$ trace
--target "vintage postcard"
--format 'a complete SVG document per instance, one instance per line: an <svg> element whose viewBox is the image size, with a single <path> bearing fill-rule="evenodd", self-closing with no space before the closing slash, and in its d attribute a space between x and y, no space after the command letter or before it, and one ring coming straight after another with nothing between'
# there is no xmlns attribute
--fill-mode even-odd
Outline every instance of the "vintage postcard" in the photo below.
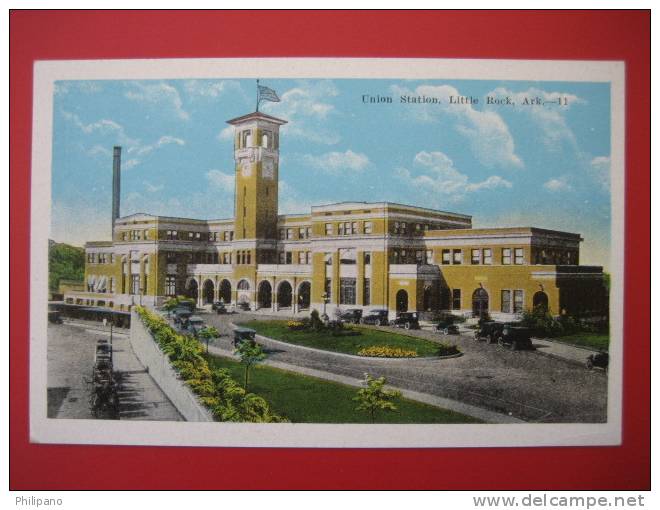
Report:
<svg viewBox="0 0 660 510"><path fill-rule="evenodd" d="M624 68L621 62L381 59L187 59L161 60L38 62L35 67L32 186L30 398L31 439L48 443L311 447L413 447L619 445L621 434L623 280Z"/></svg>

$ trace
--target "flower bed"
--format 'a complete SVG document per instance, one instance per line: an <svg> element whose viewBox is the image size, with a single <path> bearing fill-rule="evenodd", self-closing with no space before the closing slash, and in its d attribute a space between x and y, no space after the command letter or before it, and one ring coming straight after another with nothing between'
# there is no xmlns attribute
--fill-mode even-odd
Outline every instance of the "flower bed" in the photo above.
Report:
<svg viewBox="0 0 660 510"><path fill-rule="evenodd" d="M245 391L230 375L227 369L211 369L203 355L202 345L192 337L179 334L161 317L138 305L136 311L158 345L169 358L172 366L189 387L195 392L199 399L213 414L215 419L219 421L246 422L282 422L286 420L271 411L269 404L261 397Z"/></svg>
<svg viewBox="0 0 660 510"><path fill-rule="evenodd" d="M371 357L398 358L411 358L418 357L417 351L413 350L409 350L384 346L375 346L363 349L362 349L356 353L360 356Z"/></svg>
<svg viewBox="0 0 660 510"><path fill-rule="evenodd" d="M437 356L449 356L459 354L461 353L460 349L454 344L440 343L438 349Z"/></svg>

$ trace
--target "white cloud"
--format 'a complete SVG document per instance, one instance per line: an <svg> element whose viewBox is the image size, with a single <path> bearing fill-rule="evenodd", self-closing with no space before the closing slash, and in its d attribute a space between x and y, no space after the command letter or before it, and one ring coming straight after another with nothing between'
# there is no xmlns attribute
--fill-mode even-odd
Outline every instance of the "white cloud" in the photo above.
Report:
<svg viewBox="0 0 660 510"><path fill-rule="evenodd" d="M222 129L219 133L217 137L220 141L232 140L234 135L234 127L230 125Z"/></svg>
<svg viewBox="0 0 660 510"><path fill-rule="evenodd" d="M130 153L134 153L139 156L143 156L149 154L155 150L167 145L174 144L180 146L185 146L185 141L179 138L170 135L166 135L161 137L154 143L149 145L145 145L133 147L129 148L127 152Z"/></svg>
<svg viewBox="0 0 660 510"><path fill-rule="evenodd" d="M562 176L560 177L551 179L545 182L542 186L547 190L553 192L567 191L573 188L570 185L566 176Z"/></svg>
<svg viewBox="0 0 660 510"><path fill-rule="evenodd" d="M155 185L145 180L146 181L143 181L145 188L149 193L156 193L163 190L164 186L163 184L157 185Z"/></svg>
<svg viewBox="0 0 660 510"><path fill-rule="evenodd" d="M487 94L498 98L509 97L515 104L512 110L526 114L534 121L541 131L542 140L546 148L551 151L560 151L562 142L568 142L573 148L577 149L577 141L565 118L565 114L573 105L586 102L576 95L554 91L547 91L532 87L525 91L515 92L500 86ZM538 98L546 105L525 104L525 100L534 99ZM558 103L562 99L562 106Z"/></svg>
<svg viewBox="0 0 660 510"><path fill-rule="evenodd" d="M223 80L219 81L213 80L187 80L184 84L184 89L189 96L195 98L218 98L228 91L235 91L242 92L242 90L239 82L231 80Z"/></svg>
<svg viewBox="0 0 660 510"><path fill-rule="evenodd" d="M507 168L512 167L519 168L524 166L522 159L515 153L515 143L506 123L497 112L476 110L469 104L449 104L449 96L457 96L461 93L454 87L447 85L438 86L422 85L413 90L395 85L391 89L395 95L424 96L440 99L440 103L414 105L408 110L419 120L427 122L436 120L442 117L454 119L455 129L469 141L471 151L480 163L489 168L496 166Z"/></svg>
<svg viewBox="0 0 660 510"><path fill-rule="evenodd" d="M112 152L108 148L98 144L96 145L95 145L86 152L90 156L99 156L110 157L112 156Z"/></svg>
<svg viewBox="0 0 660 510"><path fill-rule="evenodd" d="M611 158L608 156L599 156L593 158L590 162L589 167L589 171L592 176L601 186L606 191L610 191L610 176Z"/></svg>
<svg viewBox="0 0 660 510"><path fill-rule="evenodd" d="M235 178L234 174L228 174L216 169L211 169L206 173L206 177L210 184L219 189L225 192L229 193L233 193L235 184Z"/></svg>
<svg viewBox="0 0 660 510"><path fill-rule="evenodd" d="M354 152L350 149L343 152L329 152L317 156L306 154L301 157L304 163L316 169L330 173L339 173L347 171L362 171L369 163L369 158L364 154Z"/></svg>
<svg viewBox="0 0 660 510"><path fill-rule="evenodd" d="M110 119L103 119L90 123L83 122L78 115L61 109L61 114L64 119L72 123L84 133L90 135L90 134L99 133L102 135L111 137L113 143L117 143L124 146L134 146L139 144L139 140L128 137L122 125Z"/></svg>
<svg viewBox="0 0 660 510"><path fill-rule="evenodd" d="M97 93L103 90L102 86L97 81L59 81L55 83L54 92L57 95L65 95L71 92L81 92L87 94Z"/></svg>
<svg viewBox="0 0 660 510"><path fill-rule="evenodd" d="M425 193L436 195L444 195L445 199L456 202L462 200L466 194L487 189L506 188L511 188L513 184L500 176L494 175L480 182L470 183L467 175L460 172L454 165L452 160L445 154L441 152L432 152L422 151L414 156L414 164L422 169L423 174L414 173L405 168L397 168L396 175L403 181Z"/></svg>
<svg viewBox="0 0 660 510"><path fill-rule="evenodd" d="M338 134L323 124L332 114L336 113L335 107L328 99L338 96L339 92L331 80L324 80L315 82L303 82L299 85L280 94L280 103L268 102L263 103L262 108L265 112L288 121L281 129L284 136L301 138L316 143L327 145L333 145L339 142L341 138Z"/></svg>
<svg viewBox="0 0 660 510"><path fill-rule="evenodd" d="M127 170L131 169L135 167L141 162L137 159L130 159L125 161L121 163L122 170Z"/></svg>
<svg viewBox="0 0 660 510"><path fill-rule="evenodd" d="M188 120L191 116L184 110L182 101L178 91L175 87L163 82L156 83L130 82L133 89L125 91L125 97L131 100L144 103L159 104L163 104L169 106L177 117L183 120Z"/></svg>

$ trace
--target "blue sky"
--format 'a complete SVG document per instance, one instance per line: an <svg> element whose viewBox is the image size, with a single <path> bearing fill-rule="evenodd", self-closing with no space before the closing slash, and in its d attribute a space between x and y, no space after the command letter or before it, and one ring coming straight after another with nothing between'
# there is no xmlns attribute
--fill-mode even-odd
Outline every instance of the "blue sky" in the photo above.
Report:
<svg viewBox="0 0 660 510"><path fill-rule="evenodd" d="M582 263L609 266L610 222L609 166L610 162L610 85L597 83L461 80L262 80L280 95L281 103L263 103L261 110L289 121L282 131L280 153L280 213L308 212L311 205L349 200L394 201L473 215L474 226L535 226L582 233ZM51 239L81 245L86 241L110 238L112 145L122 145L122 216L138 212L197 218L224 218L233 216L233 142L227 120L255 110L255 80L178 80L114 81L60 81L56 85L54 102ZM400 104L400 95L436 97L442 104ZM539 97L546 101L566 98L567 105L524 106L525 98ZM362 94L392 96L393 104L363 104ZM448 105L448 97L460 95L478 98L479 104ZM488 96L513 99L515 106L485 105Z"/></svg>

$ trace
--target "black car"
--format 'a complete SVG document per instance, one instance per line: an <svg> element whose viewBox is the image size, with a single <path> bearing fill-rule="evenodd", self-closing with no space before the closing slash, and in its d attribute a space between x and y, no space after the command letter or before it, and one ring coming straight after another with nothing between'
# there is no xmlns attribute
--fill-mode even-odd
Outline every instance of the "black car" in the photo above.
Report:
<svg viewBox="0 0 660 510"><path fill-rule="evenodd" d="M388 310L382 309L373 310L362 316L360 320L361 324L367 324L379 326L388 324Z"/></svg>
<svg viewBox="0 0 660 510"><path fill-rule="evenodd" d="M390 322L390 325L396 327L401 327L405 329L419 329L419 323L417 313L411 312L400 312L394 320Z"/></svg>
<svg viewBox="0 0 660 510"><path fill-rule="evenodd" d="M459 330L457 326L453 322L449 321L441 321L435 325L435 330L444 335L454 335L459 334Z"/></svg>
<svg viewBox="0 0 660 510"><path fill-rule="evenodd" d="M517 325L509 324L505 324L503 327L501 332L497 339L497 341L500 346L509 346L511 350L530 349L533 347L531 339L531 329Z"/></svg>
<svg viewBox="0 0 660 510"><path fill-rule="evenodd" d="M601 368L607 372L609 363L609 356L608 352L601 351L594 354L589 355L586 362L586 367L590 370L596 368Z"/></svg>
<svg viewBox="0 0 660 510"><path fill-rule="evenodd" d="M174 319L174 324L179 324L183 321L187 320L191 315L192 317L192 312L189 308L185 307L178 307L173 311Z"/></svg>
<svg viewBox="0 0 660 510"><path fill-rule="evenodd" d="M475 339L480 340L484 340L490 343L495 343L501 334L504 326L504 323L497 322L493 321L482 321L480 326L475 335Z"/></svg>
<svg viewBox="0 0 660 510"><path fill-rule="evenodd" d="M339 314L338 318L340 322L357 324L360 323L360 319L362 318L362 309L347 309Z"/></svg>
<svg viewBox="0 0 660 510"><path fill-rule="evenodd" d="M213 310L217 312L217 314L222 314L227 313L227 309L223 301L217 301L212 304L212 310Z"/></svg>

